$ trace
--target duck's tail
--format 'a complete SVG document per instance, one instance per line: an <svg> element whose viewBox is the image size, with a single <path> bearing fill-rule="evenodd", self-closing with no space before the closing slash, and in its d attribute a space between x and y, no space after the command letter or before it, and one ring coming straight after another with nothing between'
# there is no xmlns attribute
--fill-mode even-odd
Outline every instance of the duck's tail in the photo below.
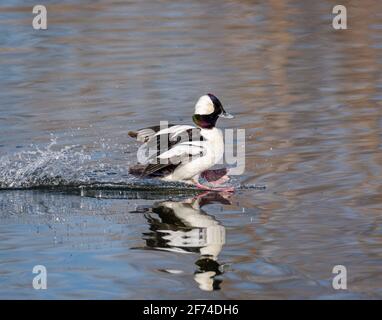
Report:
<svg viewBox="0 0 382 320"><path fill-rule="evenodd" d="M138 132L130 131L129 130L128 135L133 138L137 138L138 134L136 133Z"/></svg>

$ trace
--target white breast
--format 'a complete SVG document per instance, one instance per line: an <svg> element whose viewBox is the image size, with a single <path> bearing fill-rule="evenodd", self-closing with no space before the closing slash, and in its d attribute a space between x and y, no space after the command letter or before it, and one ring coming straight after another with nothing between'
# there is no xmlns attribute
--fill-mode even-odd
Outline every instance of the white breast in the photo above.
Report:
<svg viewBox="0 0 382 320"><path fill-rule="evenodd" d="M206 142L207 157L210 158L213 163L213 165L217 164L223 157L224 153L224 144L223 135L221 130L217 128L214 128L210 129L201 129L201 135L205 138ZM212 154L207 154L210 153Z"/></svg>

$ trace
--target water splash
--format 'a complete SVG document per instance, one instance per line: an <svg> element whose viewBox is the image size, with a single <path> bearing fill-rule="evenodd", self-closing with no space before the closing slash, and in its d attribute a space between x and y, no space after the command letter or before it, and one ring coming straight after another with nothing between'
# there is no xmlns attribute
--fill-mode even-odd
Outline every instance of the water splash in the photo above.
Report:
<svg viewBox="0 0 382 320"><path fill-rule="evenodd" d="M195 191L195 187L181 183L165 183L159 180L151 179L139 179L132 176L128 173L129 159L116 159L107 149L103 148L90 151L80 145L58 146L57 138L52 137L51 141L46 147L34 146L27 150L0 157L0 189L17 189L50 188L68 190L73 189L93 193L97 190L135 190L146 191L157 189L164 191ZM264 190L265 186L249 185L242 185L237 178L233 178L230 183L237 189L253 189Z"/></svg>
<svg viewBox="0 0 382 320"><path fill-rule="evenodd" d="M121 166L112 167L112 164L103 163L101 159L93 154L88 154L81 146L77 145L65 146L57 149L57 138L52 138L50 143L45 147L34 146L29 150L7 155L0 158L0 188L6 189L29 188L47 186L63 186L95 182L107 181L111 181L110 176L121 174ZM122 169L127 172L127 165Z"/></svg>

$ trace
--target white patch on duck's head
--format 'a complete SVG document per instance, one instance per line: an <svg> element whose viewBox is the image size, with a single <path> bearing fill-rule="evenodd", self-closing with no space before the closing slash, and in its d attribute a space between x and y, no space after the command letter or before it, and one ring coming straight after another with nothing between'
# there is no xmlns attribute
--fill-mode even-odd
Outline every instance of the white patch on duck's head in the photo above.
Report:
<svg viewBox="0 0 382 320"><path fill-rule="evenodd" d="M209 96L208 95L204 95L200 97L195 106L195 114L205 115L213 113L215 110L213 102Z"/></svg>

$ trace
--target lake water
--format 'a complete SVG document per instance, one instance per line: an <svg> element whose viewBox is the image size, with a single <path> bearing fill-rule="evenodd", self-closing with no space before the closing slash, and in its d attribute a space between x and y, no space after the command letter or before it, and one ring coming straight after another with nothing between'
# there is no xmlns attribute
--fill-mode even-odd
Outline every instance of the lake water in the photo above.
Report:
<svg viewBox="0 0 382 320"><path fill-rule="evenodd" d="M197 299L382 299L382 2L367 0L361 2L343 1L348 10L348 29L335 31L332 26L334 1L186 1L44 1L48 10L48 31L32 30L32 1L4 0L0 6L0 232L0 298L35 299ZM157 124L162 120L190 124L196 98L207 92L215 93L236 119L218 121L221 128L240 128L246 131L246 170L230 182L238 188L234 194L195 194L192 190L132 189L128 185L136 182L128 173L128 166L136 162L137 144L126 135L129 130ZM34 290L32 270L38 264L47 268L48 290ZM347 290L334 290L332 268L341 264L347 268ZM78 184L88 185L86 190L77 189ZM56 184L56 190L42 187ZM107 187L117 183L125 187Z"/></svg>

